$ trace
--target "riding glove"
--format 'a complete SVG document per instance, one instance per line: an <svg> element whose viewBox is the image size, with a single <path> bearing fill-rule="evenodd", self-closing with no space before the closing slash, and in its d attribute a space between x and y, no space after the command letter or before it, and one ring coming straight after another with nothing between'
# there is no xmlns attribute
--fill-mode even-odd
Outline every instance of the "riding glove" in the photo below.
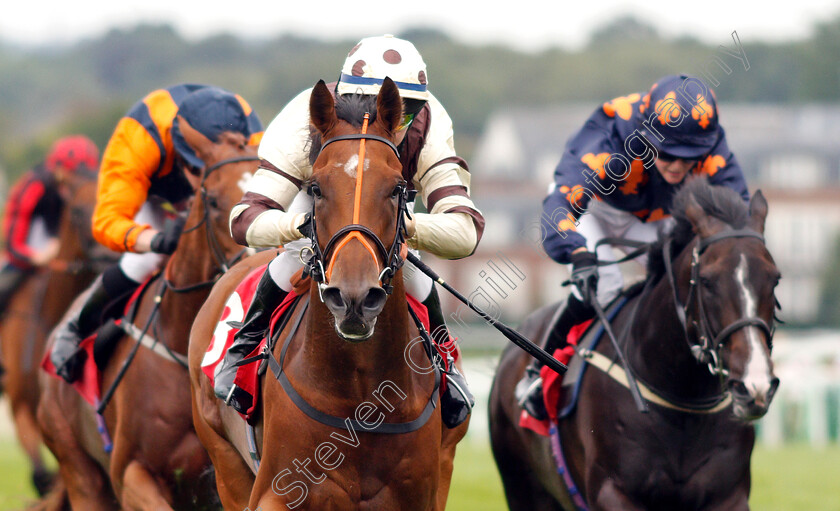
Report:
<svg viewBox="0 0 840 511"><path fill-rule="evenodd" d="M164 229L156 234L151 241L151 251L156 253L169 255L173 253L177 247L180 236L183 230L186 218L179 215L173 218L167 219L164 225Z"/></svg>
<svg viewBox="0 0 840 511"><path fill-rule="evenodd" d="M570 281L579 290L583 304L589 304L596 300L596 296L598 277L598 262L596 254L587 251L576 253L571 255L572 269Z"/></svg>

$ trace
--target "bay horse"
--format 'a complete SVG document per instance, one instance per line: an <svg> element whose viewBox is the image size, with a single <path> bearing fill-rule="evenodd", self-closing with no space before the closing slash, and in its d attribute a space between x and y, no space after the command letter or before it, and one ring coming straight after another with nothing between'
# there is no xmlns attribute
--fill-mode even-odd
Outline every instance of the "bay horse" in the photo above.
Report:
<svg viewBox="0 0 840 511"><path fill-rule="evenodd" d="M96 173L81 169L66 176L62 194L65 204L59 224L58 238L60 242L59 252L44 270L39 270L26 279L12 297L0 323L0 348L6 368L2 381L10 404L16 435L30 462L33 484L40 495L44 495L55 475L46 468L41 452L43 441L37 424L36 413L40 392L38 384L38 364L42 357L49 332L57 323L74 297L86 288L97 274L109 263L116 261L116 254L96 242L92 237L90 225L96 194Z"/></svg>
<svg viewBox="0 0 840 511"><path fill-rule="evenodd" d="M520 426L520 412L513 394L528 360L515 349L503 353L490 396L491 443L511 511L578 509L604 510L747 510L750 487L750 459L755 439L752 422L765 414L778 385L770 355L774 326L775 288L781 276L762 239L768 204L759 190L748 204L728 188L710 186L704 177L687 182L674 197L672 213L677 223L671 233L663 236L649 251L648 277L641 292L628 299L611 323L646 402L648 413L640 413L629 391L606 373L624 375L611 342L603 339L590 354L579 345L577 349L591 365L583 374L577 403L568 415L558 420L559 443ZM523 321L523 334L535 339L545 335L557 305L541 308Z"/></svg>
<svg viewBox="0 0 840 511"><path fill-rule="evenodd" d="M194 433L190 412L189 378L186 368L186 353L191 322L219 275L243 255L244 250L229 235L228 214L244 193L241 183L255 172L258 160L255 147L246 145L244 135L227 132L221 134L216 143L183 122L181 129L186 140L206 165L197 175L184 172L196 192L189 209L185 228L175 252L170 256L160 277L153 281L139 300L132 326L124 327L113 344L114 350L102 372L102 389L109 389L128 358L134 356L101 416L71 387L58 378L42 375L47 380L38 415L47 444L59 462L59 471L73 509L96 510L125 509L142 510L204 509L218 507L217 496L211 480L203 476L209 469L209 457ZM156 341L154 345L137 343L136 338ZM81 296L73 305L77 307L84 301Z"/></svg>
<svg viewBox="0 0 840 511"><path fill-rule="evenodd" d="M322 80L311 90L310 119L322 140L309 185L314 201L310 237L314 240L310 262L313 278L300 284L303 296L269 352L272 369L261 376L261 402L254 414L252 436L260 461L257 467L250 454L245 420L215 396L212 385L200 367L224 308L239 296L233 293L238 283L256 268L269 262L276 253L261 253L240 263L218 282L196 318L191 335L190 362L195 427L214 464L220 497L225 509L262 509L443 511L447 499L456 444L466 433L467 423L448 430L441 421L437 376L413 369L404 359L419 331L409 314L401 269L402 221L407 186L393 141L402 110L398 88L387 78L377 96L344 96L335 101ZM394 240L390 247L380 240ZM275 370L282 359L282 373Z"/></svg>

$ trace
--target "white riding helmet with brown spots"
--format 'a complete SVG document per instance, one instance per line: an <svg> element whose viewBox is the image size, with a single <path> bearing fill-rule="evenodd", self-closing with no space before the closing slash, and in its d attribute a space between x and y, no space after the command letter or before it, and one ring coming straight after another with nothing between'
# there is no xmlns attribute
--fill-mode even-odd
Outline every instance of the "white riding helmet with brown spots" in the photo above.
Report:
<svg viewBox="0 0 840 511"><path fill-rule="evenodd" d="M344 63L337 89L337 94L359 94L374 95L378 93L385 77L390 77L397 84L401 98L428 101L426 66L420 54L411 42L388 35L364 38L350 51Z"/></svg>

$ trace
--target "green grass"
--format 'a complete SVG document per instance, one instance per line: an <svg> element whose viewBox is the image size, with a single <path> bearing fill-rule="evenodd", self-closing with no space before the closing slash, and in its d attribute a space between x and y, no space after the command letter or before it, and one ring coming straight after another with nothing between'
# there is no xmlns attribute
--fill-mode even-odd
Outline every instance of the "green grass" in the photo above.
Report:
<svg viewBox="0 0 840 511"><path fill-rule="evenodd" d="M751 508L758 511L840 511L840 444L819 450L801 445L793 445L777 449L757 448L752 460L753 476ZM458 447L448 509L456 511L507 511L497 470L488 445L482 441L467 439ZM29 483L28 465L24 455L13 439L0 439L0 510L20 510L36 496Z"/></svg>

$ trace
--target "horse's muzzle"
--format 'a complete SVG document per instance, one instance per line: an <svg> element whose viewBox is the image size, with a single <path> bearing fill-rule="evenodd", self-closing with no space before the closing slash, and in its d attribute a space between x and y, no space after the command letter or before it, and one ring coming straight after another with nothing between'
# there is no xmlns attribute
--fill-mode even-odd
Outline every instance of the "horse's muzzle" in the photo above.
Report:
<svg viewBox="0 0 840 511"><path fill-rule="evenodd" d="M381 312L388 296L381 287L371 287L361 293L355 293L343 291L338 287L329 286L323 291L323 299L324 303L334 316L336 329L339 336L350 342L360 342L368 339L373 335L376 319Z"/></svg>
<svg viewBox="0 0 840 511"><path fill-rule="evenodd" d="M765 391L758 391L755 389L750 389L740 380L729 380L728 386L733 398L733 413L738 418L747 421L751 421L759 419L766 414L779 385L780 381L778 377L773 377L770 382L769 388Z"/></svg>

